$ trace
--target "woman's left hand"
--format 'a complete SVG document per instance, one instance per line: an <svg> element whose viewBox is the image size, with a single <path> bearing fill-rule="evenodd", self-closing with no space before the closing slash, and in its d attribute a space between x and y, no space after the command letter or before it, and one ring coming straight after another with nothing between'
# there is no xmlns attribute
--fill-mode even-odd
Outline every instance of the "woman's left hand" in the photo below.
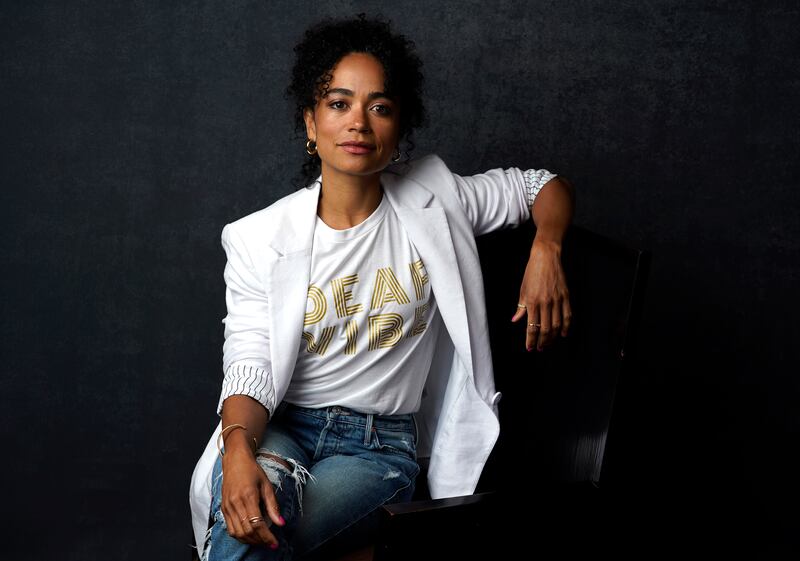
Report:
<svg viewBox="0 0 800 561"><path fill-rule="evenodd" d="M512 318L512 323L527 315L526 349L530 351L535 347L540 351L552 344L559 334L566 338L569 328L572 314L569 299L569 294L561 261L561 244L534 239L528 263L524 275L520 292L517 311Z"/></svg>

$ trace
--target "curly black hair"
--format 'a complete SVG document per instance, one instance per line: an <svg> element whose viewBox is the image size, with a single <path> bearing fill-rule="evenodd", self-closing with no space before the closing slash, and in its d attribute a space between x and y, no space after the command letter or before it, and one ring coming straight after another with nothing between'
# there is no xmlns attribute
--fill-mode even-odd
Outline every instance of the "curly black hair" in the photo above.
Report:
<svg viewBox="0 0 800 561"><path fill-rule="evenodd" d="M401 162L406 164L415 145L411 137L415 129L427 125L427 114L422 100L423 76L421 71L422 61L414 50L414 42L392 31L390 23L379 16L369 19L362 11L355 18L337 20L329 18L322 20L306 30L303 39L293 48L296 55L291 81L285 92L295 107L295 131L303 138L307 135L303 115L306 107L314 108L318 98L327 93L332 77L331 71L342 57L352 52L368 53L376 57L383 65L385 76L385 90L390 96L399 100L400 111L399 128L399 139L406 142L405 159ZM316 154L308 157L295 181L297 187L309 185L320 174L321 160Z"/></svg>

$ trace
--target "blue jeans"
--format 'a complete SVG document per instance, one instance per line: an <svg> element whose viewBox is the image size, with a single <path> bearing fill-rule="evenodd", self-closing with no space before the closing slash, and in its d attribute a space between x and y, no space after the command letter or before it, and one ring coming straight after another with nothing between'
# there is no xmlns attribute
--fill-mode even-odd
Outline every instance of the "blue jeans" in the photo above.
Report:
<svg viewBox="0 0 800 561"><path fill-rule="evenodd" d="M384 416L360 413L336 406L319 409L305 408L283 402L279 405L268 425L258 451L276 455L289 462L291 469L268 457L257 455L257 460L272 484L286 525L282 527L272 524L270 530L280 542L277 550L242 543L229 535L221 509L222 468L218 457L212 475L212 498L209 529L204 550L204 561L287 560L300 555L322 551L327 547L354 548L371 542L378 526L377 508L384 504L408 501L413 495L416 477L420 470L416 457L417 427L412 414Z"/></svg>

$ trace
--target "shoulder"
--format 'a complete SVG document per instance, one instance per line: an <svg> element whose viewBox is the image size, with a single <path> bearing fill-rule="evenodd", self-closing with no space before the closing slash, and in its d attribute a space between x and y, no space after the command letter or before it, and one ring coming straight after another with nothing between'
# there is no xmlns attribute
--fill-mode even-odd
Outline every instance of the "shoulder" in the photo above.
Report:
<svg viewBox="0 0 800 561"><path fill-rule="evenodd" d="M316 199L319 189L303 187L282 197L266 207L237 219L225 225L221 233L223 245L232 243L242 245L252 251L256 251L264 256L275 255L283 252L286 240L300 234L303 228L301 224L302 218L310 213L315 215Z"/></svg>
<svg viewBox="0 0 800 561"><path fill-rule="evenodd" d="M404 164L395 164L387 169L386 173L392 176L394 181L402 186L396 191L403 192L409 190L427 191L445 204L449 203L454 193L454 175L439 154L431 153Z"/></svg>
<svg viewBox="0 0 800 561"><path fill-rule="evenodd" d="M308 189L304 187L284 196L262 209L256 211L232 221L229 225L235 229L243 232L256 229L261 230L268 227L275 219L292 210L292 209L303 197L308 195Z"/></svg>
<svg viewBox="0 0 800 561"><path fill-rule="evenodd" d="M399 164L395 165L396 175L392 180L399 185L394 189L396 197L401 200L403 205L414 207L436 206L441 207L454 219L459 219L463 218L464 209L459 199L457 176L437 153L430 153L410 162L406 165Z"/></svg>
<svg viewBox="0 0 800 561"><path fill-rule="evenodd" d="M394 164L387 168L387 172L400 178L412 181L427 183L434 179L438 178L443 174L450 174L449 169L441 157L434 153L431 153L412 160L404 164Z"/></svg>

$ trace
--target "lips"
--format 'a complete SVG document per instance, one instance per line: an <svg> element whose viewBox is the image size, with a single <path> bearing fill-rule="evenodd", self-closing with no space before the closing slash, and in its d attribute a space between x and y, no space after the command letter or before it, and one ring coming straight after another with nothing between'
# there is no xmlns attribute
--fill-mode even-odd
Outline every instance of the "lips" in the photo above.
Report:
<svg viewBox="0 0 800 561"><path fill-rule="evenodd" d="M346 142L339 145L344 149L344 150L352 154L365 154L371 152L375 149L375 146L367 143L353 142Z"/></svg>

